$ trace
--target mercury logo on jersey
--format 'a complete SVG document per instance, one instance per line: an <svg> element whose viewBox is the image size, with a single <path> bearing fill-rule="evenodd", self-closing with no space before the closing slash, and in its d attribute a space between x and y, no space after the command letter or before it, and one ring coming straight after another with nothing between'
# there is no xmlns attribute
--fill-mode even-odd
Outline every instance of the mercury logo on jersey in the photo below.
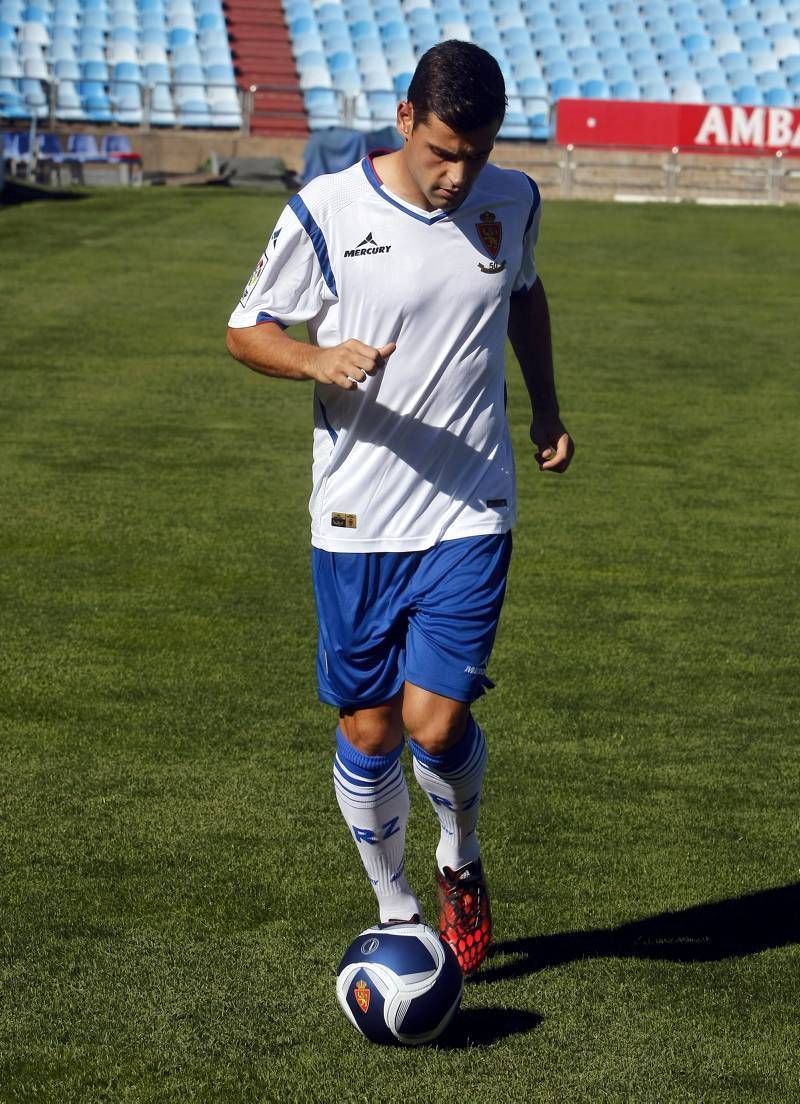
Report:
<svg viewBox="0 0 800 1104"><path fill-rule="evenodd" d="M376 243L371 232L354 248L344 251L344 257L346 258L377 254L387 254L390 250L392 245L380 245Z"/></svg>

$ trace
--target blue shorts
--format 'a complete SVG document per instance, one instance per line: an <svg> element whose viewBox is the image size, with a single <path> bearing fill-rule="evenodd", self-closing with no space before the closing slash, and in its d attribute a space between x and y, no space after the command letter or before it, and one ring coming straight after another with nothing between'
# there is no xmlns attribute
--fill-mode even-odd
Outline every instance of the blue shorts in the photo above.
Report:
<svg viewBox="0 0 800 1104"><path fill-rule="evenodd" d="M312 569L319 627L317 669L320 700L344 709L373 707L392 699L406 680L422 688L459 701L472 702L493 685L486 676L486 668L493 645L503 601L511 549L511 533L447 540L420 552L333 553L312 548Z"/></svg>

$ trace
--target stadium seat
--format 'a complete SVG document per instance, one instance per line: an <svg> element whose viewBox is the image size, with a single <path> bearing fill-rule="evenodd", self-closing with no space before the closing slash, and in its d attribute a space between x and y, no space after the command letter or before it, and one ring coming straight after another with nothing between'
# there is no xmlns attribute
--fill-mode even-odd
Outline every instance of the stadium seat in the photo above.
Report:
<svg viewBox="0 0 800 1104"><path fill-rule="evenodd" d="M68 135L65 159L82 162L105 160L100 153L95 135L88 133L75 133Z"/></svg>
<svg viewBox="0 0 800 1104"><path fill-rule="evenodd" d="M16 53L9 56L0 56L0 78L8 80L15 80L23 77L23 70Z"/></svg>
<svg viewBox="0 0 800 1104"><path fill-rule="evenodd" d="M149 111L150 124L154 126L174 126L177 120L170 90L167 85L158 83L152 87Z"/></svg>
<svg viewBox="0 0 800 1104"><path fill-rule="evenodd" d="M785 87L775 87L767 90L764 95L764 101L767 106L772 107L793 107L795 99L791 91Z"/></svg>
<svg viewBox="0 0 800 1104"><path fill-rule="evenodd" d="M640 98L640 92L638 84L632 80L623 80L616 83L611 86L611 94L614 99L625 101L638 101Z"/></svg>
<svg viewBox="0 0 800 1104"><path fill-rule="evenodd" d="M331 89L314 88L304 92L304 101L309 123L310 130L324 129L339 125L340 117L339 100L336 93Z"/></svg>
<svg viewBox="0 0 800 1104"><path fill-rule="evenodd" d="M46 159L58 164L62 162L64 158L64 151L62 148L60 140L57 134L49 132L43 132L38 135L37 144L37 154L40 159Z"/></svg>
<svg viewBox="0 0 800 1104"><path fill-rule="evenodd" d="M550 96L553 101L557 101L562 98L574 98L580 96L580 89L576 81L571 78L560 78L553 81L550 87Z"/></svg>
<svg viewBox="0 0 800 1104"><path fill-rule="evenodd" d="M23 65L23 77L39 81L45 81L49 80L50 72L47 62L41 56L24 58Z"/></svg>
<svg viewBox="0 0 800 1104"><path fill-rule="evenodd" d="M702 87L695 81L688 80L677 83L673 86L672 93L672 100L677 103L692 104L702 104L705 98Z"/></svg>
<svg viewBox="0 0 800 1104"><path fill-rule="evenodd" d="M610 90L605 80L597 79L591 79L581 84L580 89L581 96L591 99L599 99L604 100L610 98Z"/></svg>
<svg viewBox="0 0 800 1104"><path fill-rule="evenodd" d="M85 119L85 114L78 88L76 81L64 79L59 81L56 88L56 96L55 109L56 117L65 121L81 121Z"/></svg>
<svg viewBox="0 0 800 1104"><path fill-rule="evenodd" d="M209 106L203 93L202 97L198 94L197 99L188 99L177 103L178 124L186 128L209 128L212 124Z"/></svg>
<svg viewBox="0 0 800 1104"><path fill-rule="evenodd" d="M751 106L762 106L764 101L763 96L759 88L755 85L746 85L734 89L734 97L736 104Z"/></svg>
<svg viewBox="0 0 800 1104"><path fill-rule="evenodd" d="M31 113L13 82L0 77L0 116L9 121L30 119Z"/></svg>

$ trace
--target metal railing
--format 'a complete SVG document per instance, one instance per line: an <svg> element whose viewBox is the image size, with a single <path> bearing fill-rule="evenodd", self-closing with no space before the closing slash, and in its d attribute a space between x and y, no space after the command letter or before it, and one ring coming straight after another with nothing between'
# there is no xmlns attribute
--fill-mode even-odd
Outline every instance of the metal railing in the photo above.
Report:
<svg viewBox="0 0 800 1104"><path fill-rule="evenodd" d="M249 93L228 82L186 81L148 81L118 80L90 81L88 83L101 85L109 102L111 118L107 122L119 125L131 125L146 133L155 125L160 125L157 120L153 123L154 111L163 114L152 106L158 88L167 88L170 93L170 110L175 116L175 120L162 125L173 127L200 125L191 122L191 114L214 116L210 103L208 111L187 112L180 106L179 95L181 89L192 88L235 90L239 120L235 126L215 126L211 123L212 129L238 130L243 134L249 133L249 118L246 126L245 102ZM63 80L54 78L41 81L47 98L47 116L43 119L38 116L36 106L28 104L32 115L52 129L59 123L102 123L101 119L92 119L80 103L83 118L75 118L75 108L59 104L59 89L62 84L74 86L85 82L81 80ZM141 103L126 107L124 98L112 94L112 90L118 90L126 86L141 90ZM137 114L141 109L141 121L130 123L124 117Z"/></svg>
<svg viewBox="0 0 800 1104"><path fill-rule="evenodd" d="M607 148L603 151L569 145L561 148L558 164L560 193L564 199L594 191L607 193L615 173L620 177L614 198L633 201L652 200L677 203L686 200L720 203L759 203L779 205L789 199L790 185L800 177L800 166L796 170L782 152L758 157L734 158L720 155L700 160L697 150L686 150L676 147L661 155L654 151ZM612 163L609 154L627 154L623 163Z"/></svg>

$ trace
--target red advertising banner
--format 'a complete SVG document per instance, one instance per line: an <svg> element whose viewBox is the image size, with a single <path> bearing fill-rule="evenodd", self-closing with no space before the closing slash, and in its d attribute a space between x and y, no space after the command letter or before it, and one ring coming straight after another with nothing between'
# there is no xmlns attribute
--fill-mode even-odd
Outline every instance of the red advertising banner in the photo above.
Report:
<svg viewBox="0 0 800 1104"><path fill-rule="evenodd" d="M556 140L560 145L656 148L731 154L773 154L779 151L786 155L800 156L800 110L785 108L630 102L607 100L562 99L558 102Z"/></svg>

